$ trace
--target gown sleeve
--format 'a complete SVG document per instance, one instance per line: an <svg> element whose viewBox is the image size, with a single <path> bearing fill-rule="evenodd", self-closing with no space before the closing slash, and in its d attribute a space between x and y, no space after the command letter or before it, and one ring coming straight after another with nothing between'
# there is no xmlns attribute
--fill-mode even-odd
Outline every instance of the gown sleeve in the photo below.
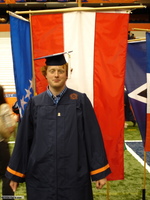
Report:
<svg viewBox="0 0 150 200"><path fill-rule="evenodd" d="M34 133L33 126L33 122L31 112L32 114L31 107L32 101L30 100L26 108L23 118L22 118L18 128L17 136L14 149L9 163L6 172L6 177L14 181L19 182L24 182L25 180L26 170L28 161L28 157L30 149L32 143L33 133Z"/></svg>
<svg viewBox="0 0 150 200"><path fill-rule="evenodd" d="M86 95L87 94L83 94L83 103L82 101L83 109L83 114L84 124L85 136L86 148L88 157L90 172L91 177L93 181L95 181L104 178L109 174L111 173L110 167L108 162L106 154L102 136L101 130L96 117L94 110L90 101Z"/></svg>

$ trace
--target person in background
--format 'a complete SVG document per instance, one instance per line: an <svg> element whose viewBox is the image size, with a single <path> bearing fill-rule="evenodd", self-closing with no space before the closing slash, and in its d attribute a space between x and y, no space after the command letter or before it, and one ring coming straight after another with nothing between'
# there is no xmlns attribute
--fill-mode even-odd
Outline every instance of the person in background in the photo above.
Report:
<svg viewBox="0 0 150 200"><path fill-rule="evenodd" d="M12 109L13 111L16 115L17 116L16 119L17 122L20 122L20 115L19 110L18 101L17 101L13 104Z"/></svg>
<svg viewBox="0 0 150 200"><path fill-rule="evenodd" d="M6 169L10 159L10 155L9 146L7 140L1 133L2 126L4 126L4 124L1 124L0 129L0 178L2 181L2 198L8 200L6 199L15 199L12 197L14 194L14 193L12 189L9 184L10 182L11 181L7 178L5 176ZM0 84L0 117L3 117L3 115L8 116L12 113L12 112L9 105L8 105L4 96L4 90L2 86ZM7 122L7 119L6 120ZM8 198L7 197L8 195Z"/></svg>
<svg viewBox="0 0 150 200"><path fill-rule="evenodd" d="M128 32L128 40L136 39L135 35L133 34L135 33L131 33L129 30Z"/></svg>
<svg viewBox="0 0 150 200"><path fill-rule="evenodd" d="M128 40L132 39L131 38L131 33L132 32L128 31Z"/></svg>
<svg viewBox="0 0 150 200"><path fill-rule="evenodd" d="M96 182L96 188L101 189L106 183L106 178L111 172L107 159L103 142L101 131L92 106L86 94L67 88L66 83L68 76L68 64L65 59L64 54L57 54L50 56L44 57L46 60L46 65L42 68L42 72L48 82L48 86L46 91L32 98L27 105L24 115L19 126L15 147L6 173L7 178L11 179L10 185L15 192L20 182L26 182L28 200L93 200L91 179Z"/></svg>
<svg viewBox="0 0 150 200"><path fill-rule="evenodd" d="M136 121L134 115L133 114L133 110L132 112L131 106L129 100L128 94L125 88L124 91L124 105L125 117L125 121L131 121L133 124L134 127L136 125ZM125 125L125 128L127 128L127 125Z"/></svg>
<svg viewBox="0 0 150 200"><path fill-rule="evenodd" d="M134 32L133 34L132 32L131 39L136 39L135 34L134 36Z"/></svg>

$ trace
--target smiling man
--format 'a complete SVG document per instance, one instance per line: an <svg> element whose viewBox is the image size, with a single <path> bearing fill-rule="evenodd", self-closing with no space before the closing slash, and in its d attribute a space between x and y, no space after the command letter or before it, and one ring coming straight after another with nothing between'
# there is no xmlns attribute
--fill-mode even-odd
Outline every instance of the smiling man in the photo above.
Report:
<svg viewBox="0 0 150 200"><path fill-rule="evenodd" d="M100 189L106 184L106 177L110 172L110 168L106 156L101 131L99 126L92 106L86 94L67 88L66 83L68 76L68 65L63 54L55 54L57 55L43 57L46 59L46 64L42 69L42 73L48 81L48 87L46 91L32 98L29 102L18 130L17 138L14 150L8 167L7 168L6 176L12 180L10 184L13 190L16 191L19 182L26 182L28 200L93 200L91 181L96 181L96 187Z"/></svg>

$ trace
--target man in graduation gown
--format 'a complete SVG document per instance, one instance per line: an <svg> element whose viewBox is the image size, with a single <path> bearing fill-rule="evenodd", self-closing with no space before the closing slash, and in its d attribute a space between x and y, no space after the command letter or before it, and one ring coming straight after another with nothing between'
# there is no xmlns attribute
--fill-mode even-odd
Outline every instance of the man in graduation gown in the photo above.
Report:
<svg viewBox="0 0 150 200"><path fill-rule="evenodd" d="M48 82L48 87L46 91L32 98L27 105L24 115L19 126L15 147L8 167L7 168L6 176L11 180L10 185L15 192L19 183L26 181L27 195L28 200L93 200L91 181L96 181L96 188L102 188L106 183L106 177L110 172L110 168L107 159L104 147L101 131L92 106L91 103L85 94L79 92L66 87L66 82L68 74L68 65L63 54L58 54L46 57L46 66L43 67L42 72Z"/></svg>

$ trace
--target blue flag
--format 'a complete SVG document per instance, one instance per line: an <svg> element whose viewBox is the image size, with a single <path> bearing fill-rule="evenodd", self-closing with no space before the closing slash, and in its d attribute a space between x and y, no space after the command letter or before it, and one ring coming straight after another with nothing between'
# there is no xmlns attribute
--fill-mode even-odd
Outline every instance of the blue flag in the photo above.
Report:
<svg viewBox="0 0 150 200"><path fill-rule="evenodd" d="M145 41L141 42L128 43L127 53L126 70L126 74L125 83L127 90L130 102L132 106L136 120L138 124L141 135L143 141L143 145L145 146L146 132L146 116L147 110L146 112L147 106L147 84L146 75L147 69L146 42Z"/></svg>
<svg viewBox="0 0 150 200"><path fill-rule="evenodd" d="M150 73L150 32L147 32L146 34L146 38L147 52L147 57L148 63L147 72Z"/></svg>
<svg viewBox="0 0 150 200"><path fill-rule="evenodd" d="M26 20L21 19L10 15L10 27L11 39L12 53L13 61L14 73L16 89L17 98L21 117L23 116L25 108L27 104L27 103L33 94L32 83L32 55L31 48L30 29L30 23Z"/></svg>

